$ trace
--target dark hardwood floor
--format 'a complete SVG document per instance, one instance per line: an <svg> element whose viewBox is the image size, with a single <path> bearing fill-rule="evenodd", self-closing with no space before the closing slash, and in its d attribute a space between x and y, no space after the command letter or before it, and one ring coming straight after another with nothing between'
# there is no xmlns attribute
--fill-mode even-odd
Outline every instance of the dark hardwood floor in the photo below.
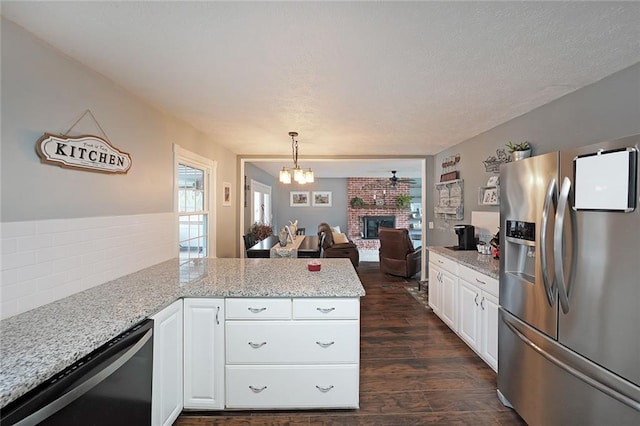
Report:
<svg viewBox="0 0 640 426"><path fill-rule="evenodd" d="M405 287L416 286L416 282L407 282L403 279L381 274L376 263L361 263L359 274L367 294L361 301L361 355L360 410L350 410L209 412L183 412L175 424L181 426L226 425L423 425L427 424L456 425L523 425L524 423L515 412L503 406L496 397L496 374L436 316L409 294Z"/></svg>

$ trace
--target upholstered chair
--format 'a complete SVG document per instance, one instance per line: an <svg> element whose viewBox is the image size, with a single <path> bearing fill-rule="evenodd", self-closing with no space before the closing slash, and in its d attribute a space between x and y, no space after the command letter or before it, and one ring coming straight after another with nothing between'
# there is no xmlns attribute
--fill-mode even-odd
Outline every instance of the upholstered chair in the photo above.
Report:
<svg viewBox="0 0 640 426"><path fill-rule="evenodd" d="M322 257L327 258L349 258L356 269L359 265L359 253L357 247L345 234L337 233L335 235L330 226L326 223L321 223L318 228L318 235L322 253ZM337 238L342 238L338 242Z"/></svg>
<svg viewBox="0 0 640 426"><path fill-rule="evenodd" d="M407 229L379 228L379 237L380 243L379 256L380 268L381 272L397 276L408 278L412 277L421 271L421 256L422 252L421 248L415 249L411 240Z"/></svg>

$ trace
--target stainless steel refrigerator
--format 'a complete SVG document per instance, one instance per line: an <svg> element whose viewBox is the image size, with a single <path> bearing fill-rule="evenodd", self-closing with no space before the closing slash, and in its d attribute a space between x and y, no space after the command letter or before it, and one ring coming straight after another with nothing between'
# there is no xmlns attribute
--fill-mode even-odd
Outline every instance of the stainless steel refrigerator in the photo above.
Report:
<svg viewBox="0 0 640 426"><path fill-rule="evenodd" d="M640 135L614 141L536 156L504 165L501 170L500 297L498 394L504 404L513 407L529 425L640 425L640 209L638 197L638 154Z"/></svg>

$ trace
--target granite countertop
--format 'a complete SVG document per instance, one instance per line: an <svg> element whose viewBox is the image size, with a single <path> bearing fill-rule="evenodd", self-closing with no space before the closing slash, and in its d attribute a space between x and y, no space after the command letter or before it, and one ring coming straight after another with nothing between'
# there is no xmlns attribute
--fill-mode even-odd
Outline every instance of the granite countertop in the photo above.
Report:
<svg viewBox="0 0 640 426"><path fill-rule="evenodd" d="M318 272L308 272L307 267L308 259L204 259L199 263L180 268L176 258L106 283L18 315L0 321L0 408L4 406L105 343L109 340L182 297L363 297L365 293L357 274L348 259L321 259L322 269Z"/></svg>
<svg viewBox="0 0 640 426"><path fill-rule="evenodd" d="M492 255L484 255L479 253L475 250L460 251L454 250L444 247L428 247L428 250L453 260L461 264L484 274L495 279L499 279L499 260L493 259Z"/></svg>

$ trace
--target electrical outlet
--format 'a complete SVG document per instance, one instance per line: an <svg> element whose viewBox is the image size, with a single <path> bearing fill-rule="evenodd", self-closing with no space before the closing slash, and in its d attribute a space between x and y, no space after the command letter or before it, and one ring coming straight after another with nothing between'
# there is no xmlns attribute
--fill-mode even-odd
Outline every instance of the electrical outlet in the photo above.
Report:
<svg viewBox="0 0 640 426"><path fill-rule="evenodd" d="M430 229L434 229L434 222L428 222L428 228Z"/></svg>

